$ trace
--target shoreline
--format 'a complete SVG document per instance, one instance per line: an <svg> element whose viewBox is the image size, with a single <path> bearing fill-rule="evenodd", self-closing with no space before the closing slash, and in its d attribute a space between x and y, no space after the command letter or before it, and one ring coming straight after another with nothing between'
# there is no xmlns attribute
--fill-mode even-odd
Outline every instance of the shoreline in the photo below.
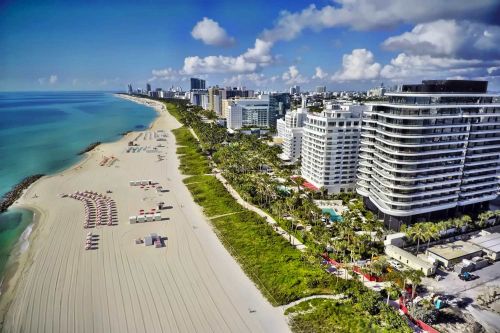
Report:
<svg viewBox="0 0 500 333"><path fill-rule="evenodd" d="M4 212L11 208L23 209L32 212L33 216L33 220L23 231L12 248L10 253L11 255L5 266L0 283L0 333L2 330L3 324L10 305L16 293L20 276L28 268L27 264L33 256L34 246L37 240L37 230L40 222L43 222L43 209L33 204L19 203L36 183L45 179L61 176L68 172L82 168L92 157L99 149L101 145L116 143L126 137L127 135L137 133L133 129L120 134L116 140L107 142L92 143L82 151L78 152L79 160L67 167L56 172L38 177L27 186L22 189L17 197L7 208ZM151 128L159 118L161 110L159 110L154 106L136 101L132 98L126 98L118 94L113 94L116 98L121 98L153 108L156 112L156 116L150 123L148 128ZM21 247L23 243L23 235L29 227L33 228L25 240L29 245L25 251L21 251ZM26 178L13 187L16 188L23 184L23 182L29 178L38 176L37 174ZM13 190L6 193L7 194L12 192Z"/></svg>

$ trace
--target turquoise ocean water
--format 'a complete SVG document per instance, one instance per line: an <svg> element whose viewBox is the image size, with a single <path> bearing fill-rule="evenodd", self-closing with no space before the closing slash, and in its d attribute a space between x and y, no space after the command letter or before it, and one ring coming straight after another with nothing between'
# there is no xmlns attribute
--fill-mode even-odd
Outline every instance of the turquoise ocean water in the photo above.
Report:
<svg viewBox="0 0 500 333"><path fill-rule="evenodd" d="M113 96L111 93L97 92L17 92L15 93L0 93L0 196L4 194L25 177L38 173L49 174L60 171L79 161L83 157L76 154L95 141L109 142L118 139L123 132L147 127L155 117L155 111L151 108ZM0 215L0 279L13 248L16 243L32 222L32 212L12 209Z"/></svg>

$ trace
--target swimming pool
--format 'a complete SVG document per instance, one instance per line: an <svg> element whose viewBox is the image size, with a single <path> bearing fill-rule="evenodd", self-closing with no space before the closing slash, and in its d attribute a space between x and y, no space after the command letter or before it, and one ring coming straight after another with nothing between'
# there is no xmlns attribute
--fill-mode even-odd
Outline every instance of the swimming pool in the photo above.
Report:
<svg viewBox="0 0 500 333"><path fill-rule="evenodd" d="M343 221L342 217L335 212L332 208L323 208L322 211L323 215L324 214L328 213L330 216L330 221L333 222L337 222L337 221L341 222Z"/></svg>

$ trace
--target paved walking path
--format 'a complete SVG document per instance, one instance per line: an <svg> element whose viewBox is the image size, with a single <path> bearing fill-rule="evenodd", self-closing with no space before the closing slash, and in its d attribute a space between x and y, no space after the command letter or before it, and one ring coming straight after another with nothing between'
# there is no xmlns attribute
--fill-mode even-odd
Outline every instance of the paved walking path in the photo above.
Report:
<svg viewBox="0 0 500 333"><path fill-rule="evenodd" d="M271 225L275 231L288 241L289 241L292 246L303 252L307 247L302 243L295 237L280 227L278 225L276 221L270 215L259 208L249 203L243 199L240 195L227 181L222 175L219 169L214 169L215 176L223 185L237 202L245 208L254 212L265 219L267 223ZM191 127L189 129L192 135L199 141L199 139L195 132Z"/></svg>

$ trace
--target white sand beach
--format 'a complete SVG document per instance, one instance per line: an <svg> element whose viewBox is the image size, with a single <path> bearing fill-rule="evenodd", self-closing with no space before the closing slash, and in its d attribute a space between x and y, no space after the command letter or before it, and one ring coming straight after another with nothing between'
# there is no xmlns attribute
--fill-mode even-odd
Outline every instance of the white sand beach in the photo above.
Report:
<svg viewBox="0 0 500 333"><path fill-rule="evenodd" d="M84 161L61 173L41 179L28 189L15 206L34 209L39 219L30 238L30 247L20 265L10 292L12 300L4 318L3 332L266 332L289 332L282 309L272 307L264 298L219 241L206 218L182 182L183 177L178 170L175 139L170 131L181 124L157 105L159 116L150 129L140 132L131 132L117 142L101 145L88 154ZM85 218L83 202L59 196L85 190L99 192L112 198L116 203L119 221L115 226L101 225L91 229L83 229ZM129 216L139 214L139 210L156 208L160 200L170 207L161 211L164 220L129 225ZM154 233L167 238L162 249L135 243L135 239ZM133 180L153 180L169 192L160 192L155 189L128 185ZM98 236L95 240L97 249L85 250L85 238L89 231ZM135 142L142 147L150 147L139 152L127 153L128 143L141 135ZM115 157L115 162L100 166L103 157ZM155 134L166 133L166 141L156 141ZM158 152L146 152L159 144Z"/></svg>

